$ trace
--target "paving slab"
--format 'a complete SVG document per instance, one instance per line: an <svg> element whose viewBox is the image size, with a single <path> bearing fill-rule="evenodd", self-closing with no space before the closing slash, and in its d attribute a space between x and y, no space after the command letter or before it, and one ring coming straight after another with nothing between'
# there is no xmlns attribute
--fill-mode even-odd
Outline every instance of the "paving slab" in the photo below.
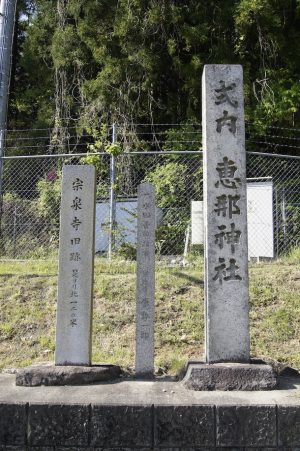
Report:
<svg viewBox="0 0 300 451"><path fill-rule="evenodd" d="M300 406L300 377L287 377L279 379L279 389L266 391L225 391L197 392L186 389L181 382L176 382L167 379L159 378L154 381L140 381L124 378L120 378L113 382L97 383L91 385L23 387L15 385L16 376L12 374L0 374L0 403L44 403L113 405L111 404L126 405L201 405L205 404L216 405L261 405Z"/></svg>

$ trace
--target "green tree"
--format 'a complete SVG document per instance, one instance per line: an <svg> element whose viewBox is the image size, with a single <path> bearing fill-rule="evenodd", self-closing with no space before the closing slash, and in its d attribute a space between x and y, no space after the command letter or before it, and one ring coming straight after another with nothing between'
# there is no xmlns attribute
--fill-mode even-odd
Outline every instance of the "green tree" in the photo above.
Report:
<svg viewBox="0 0 300 451"><path fill-rule="evenodd" d="M89 128L94 136L101 128L101 124L116 121L128 135L134 128L132 123L181 123L201 117L201 76L204 65L208 63L241 63L244 68L246 118L255 124L257 134L263 134L267 125L276 124L291 126L300 125L300 9L298 0L190 0L182 2L170 0L38 0L20 3L18 46L15 75L10 112L10 125L53 127L51 151L68 151L70 139L64 127L75 126L77 136ZM128 150L134 145L137 136L133 133L126 144Z"/></svg>
<svg viewBox="0 0 300 451"><path fill-rule="evenodd" d="M193 176L198 176L199 174L192 174L189 170L189 165L177 162L169 162L165 164L158 166L146 176L146 180L154 185L156 189L156 205L162 210L162 219L157 231L156 240L161 243L161 247L160 252L170 254L182 254L183 252L185 233L190 220L190 202ZM192 198L196 199L197 193L194 191ZM201 179L199 176L199 187L201 183Z"/></svg>

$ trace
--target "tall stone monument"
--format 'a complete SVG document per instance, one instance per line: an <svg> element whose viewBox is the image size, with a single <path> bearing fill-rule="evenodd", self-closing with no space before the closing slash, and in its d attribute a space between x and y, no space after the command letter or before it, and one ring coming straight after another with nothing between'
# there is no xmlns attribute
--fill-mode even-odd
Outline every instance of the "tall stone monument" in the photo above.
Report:
<svg viewBox="0 0 300 451"><path fill-rule="evenodd" d="M136 299L136 356L135 369L136 375L142 377L153 376L154 372L154 321L155 287L155 191L154 186L149 183L142 183L138 188L137 233L137 276Z"/></svg>
<svg viewBox="0 0 300 451"><path fill-rule="evenodd" d="M95 193L96 179L94 166L74 166L68 165L63 167L62 184L62 192L60 228L58 295L57 314L56 343L55 365L91 365L91 337L92 303L93 272L94 252L95 210Z"/></svg>
<svg viewBox="0 0 300 451"><path fill-rule="evenodd" d="M202 114L204 169L204 224L205 246L205 358L206 364L189 362L184 384L189 388L197 390L211 390L215 389L228 390L237 389L252 390L274 388L276 381L273 370L266 365L258 365L250 364L250 353L248 291L248 258L246 184L246 166L243 85L243 74L242 67L238 65L205 65L202 81Z"/></svg>
<svg viewBox="0 0 300 451"><path fill-rule="evenodd" d="M203 124L204 181L205 267L205 287L206 361L210 363L224 361L248 362L250 357L249 342L248 280L247 231L246 174L245 140L242 67L234 65L207 65L204 70L202 90L203 96Z"/></svg>

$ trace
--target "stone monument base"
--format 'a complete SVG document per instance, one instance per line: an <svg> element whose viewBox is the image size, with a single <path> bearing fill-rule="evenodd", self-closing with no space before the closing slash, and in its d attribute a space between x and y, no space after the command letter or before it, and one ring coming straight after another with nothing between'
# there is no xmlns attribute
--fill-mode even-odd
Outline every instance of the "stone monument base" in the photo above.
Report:
<svg viewBox="0 0 300 451"><path fill-rule="evenodd" d="M28 388L15 386L15 374L1 373L0 378L0 450L13 451L92 451L126 451L189 451L231 451L235 450L254 451L300 451L300 378L297 374L292 377L279 377L280 390L260 392L246 391L219 392L215 391L209 392L188 390L180 383L164 379L153 382L137 381L130 378L120 378L117 383L108 383L88 385L83 387L73 386Z"/></svg>
<svg viewBox="0 0 300 451"><path fill-rule="evenodd" d="M274 370L270 365L264 364L251 363L247 364L243 363L220 363L208 364L203 362L189 361L187 365L185 375L182 381L183 385L188 389L198 391L214 391L212 390L227 391L240 390L244 391L265 390L274 390L277 386L277 376Z"/></svg>
<svg viewBox="0 0 300 451"><path fill-rule="evenodd" d="M44 385L45 386L83 385L98 382L110 381L120 376L121 371L120 366L108 364L103 364L88 366L56 366L52 364L45 364L43 365L26 367L18 370L16 374L16 385L31 387Z"/></svg>

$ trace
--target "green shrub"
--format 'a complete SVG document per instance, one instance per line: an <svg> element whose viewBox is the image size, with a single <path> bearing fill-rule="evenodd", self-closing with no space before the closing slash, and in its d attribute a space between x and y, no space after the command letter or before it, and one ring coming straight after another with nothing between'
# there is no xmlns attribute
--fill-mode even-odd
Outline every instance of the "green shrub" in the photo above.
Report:
<svg viewBox="0 0 300 451"><path fill-rule="evenodd" d="M182 254L184 246L185 233L190 217L190 202L187 202L186 195L189 181L188 176L187 166L181 163L175 162L168 162L167 164L158 166L150 173L146 176L146 180L154 185L156 189L156 203L157 207L161 208L163 212L162 222L157 229L156 236L157 241L161 243L160 250L160 254Z"/></svg>
<svg viewBox="0 0 300 451"><path fill-rule="evenodd" d="M40 216L45 219L49 230L53 231L53 230L57 231L57 224L59 224L60 198L61 200L61 173L59 173L56 179L49 181L44 179L40 180L37 184L37 188L39 195L37 201L37 209Z"/></svg>
<svg viewBox="0 0 300 451"><path fill-rule="evenodd" d="M126 259L124 260L134 261L136 260L137 252L136 246L133 245L129 243L122 243L120 247L117 252L117 255L120 257Z"/></svg>

